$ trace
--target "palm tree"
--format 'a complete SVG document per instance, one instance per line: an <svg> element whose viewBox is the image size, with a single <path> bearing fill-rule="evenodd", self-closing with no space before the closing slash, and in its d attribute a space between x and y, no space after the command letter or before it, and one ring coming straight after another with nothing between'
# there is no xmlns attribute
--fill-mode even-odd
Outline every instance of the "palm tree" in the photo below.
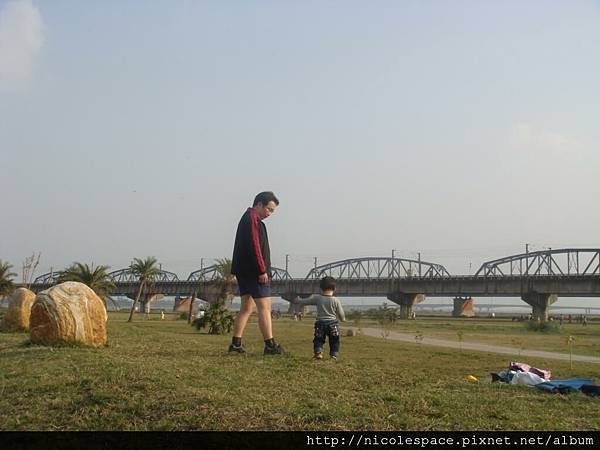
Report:
<svg viewBox="0 0 600 450"><path fill-rule="evenodd" d="M91 267L86 264L75 262L58 276L58 281L60 283L67 281L74 281L82 283L91 288L103 301L106 306L106 300L114 290L116 287L108 273L109 266L105 265L101 265L94 268L93 262Z"/></svg>
<svg viewBox="0 0 600 450"><path fill-rule="evenodd" d="M219 291L218 295L218 299L222 299L225 304L233 298L233 291L235 283L236 283L235 276L231 274L232 260L228 258L222 258L220 259L216 259L215 268L217 274L216 279L217 286ZM192 295L190 301L188 316L188 323L191 323L192 319L192 314L194 299L195 301L194 295Z"/></svg>
<svg viewBox="0 0 600 450"><path fill-rule="evenodd" d="M137 276L140 283L137 295L132 306L128 320L128 323L132 321L134 311L144 290L157 278L160 273L160 269L157 265L157 259L154 257L148 257L143 260L136 257L130 266L131 273L136 276Z"/></svg>
<svg viewBox="0 0 600 450"><path fill-rule="evenodd" d="M13 266L7 262L0 261L0 297L3 297L7 295L11 294L14 289L14 285L12 280L17 274L9 271Z"/></svg>
<svg viewBox="0 0 600 450"><path fill-rule="evenodd" d="M228 258L216 259L216 270L218 274L218 284L220 288L220 292L221 296L225 301L230 300L233 294L233 290L235 283L235 276L231 274L232 260Z"/></svg>
<svg viewBox="0 0 600 450"><path fill-rule="evenodd" d="M197 319L192 323L198 330L207 326L209 334L220 334L229 333L233 327L234 319L226 305L233 297L233 291L235 283L235 276L231 274L231 269L232 261L228 258L216 259L215 269L216 273L216 284L218 291L216 301L210 304L203 317ZM192 304L190 302L190 316Z"/></svg>

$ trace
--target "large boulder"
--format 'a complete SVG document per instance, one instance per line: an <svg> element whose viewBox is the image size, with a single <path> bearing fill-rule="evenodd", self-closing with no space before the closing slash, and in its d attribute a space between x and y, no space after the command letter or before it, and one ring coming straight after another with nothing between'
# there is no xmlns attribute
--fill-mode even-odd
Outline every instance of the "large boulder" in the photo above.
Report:
<svg viewBox="0 0 600 450"><path fill-rule="evenodd" d="M29 329L31 309L36 297L35 293L25 288L17 288L9 299L9 306L0 326L0 330L9 332L16 331L26 331Z"/></svg>
<svg viewBox="0 0 600 450"><path fill-rule="evenodd" d="M87 286L78 282L64 282L38 294L31 310L30 327L30 338L32 343L45 345L60 344L81 344L95 347L104 346L107 340L106 331L107 314L103 301Z"/></svg>

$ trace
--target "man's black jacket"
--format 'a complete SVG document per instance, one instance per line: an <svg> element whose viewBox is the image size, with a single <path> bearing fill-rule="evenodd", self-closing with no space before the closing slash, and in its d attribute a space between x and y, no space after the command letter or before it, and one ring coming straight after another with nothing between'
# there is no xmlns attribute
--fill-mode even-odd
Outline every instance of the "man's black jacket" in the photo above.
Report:
<svg viewBox="0 0 600 450"><path fill-rule="evenodd" d="M243 276L257 276L266 272L271 279L271 271L270 252L267 232L266 227L260 218L257 212L252 208L248 208L241 218L237 228L232 261L232 274Z"/></svg>

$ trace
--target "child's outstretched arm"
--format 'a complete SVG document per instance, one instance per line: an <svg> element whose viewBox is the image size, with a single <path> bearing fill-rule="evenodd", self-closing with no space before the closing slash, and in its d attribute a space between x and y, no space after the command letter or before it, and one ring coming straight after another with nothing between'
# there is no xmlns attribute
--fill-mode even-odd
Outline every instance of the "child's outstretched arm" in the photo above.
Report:
<svg viewBox="0 0 600 450"><path fill-rule="evenodd" d="M305 305L316 305L316 299L315 295L311 295L310 297L303 299L298 298L293 302L294 304Z"/></svg>

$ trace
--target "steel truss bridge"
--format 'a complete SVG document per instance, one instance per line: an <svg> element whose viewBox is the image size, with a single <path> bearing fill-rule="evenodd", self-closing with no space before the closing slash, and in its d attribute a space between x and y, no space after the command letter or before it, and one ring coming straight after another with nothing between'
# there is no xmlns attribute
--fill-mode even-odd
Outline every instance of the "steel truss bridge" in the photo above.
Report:
<svg viewBox="0 0 600 450"><path fill-rule="evenodd" d="M385 297L397 303L407 311L411 310L417 296L421 294L432 297L459 297L492 296L519 297L533 307L534 315L547 315L547 308L558 296L579 297L600 297L600 248L566 248L518 254L484 262L474 275L452 275L440 264L418 260L401 258L375 257L353 258L329 263L315 267L303 278L292 278L285 269L273 268L272 293L287 300L300 296L305 296L319 291L319 280L324 276L333 276L337 281L336 294L341 297ZM206 298L222 276L216 264L193 272L184 280L180 280L175 273L162 270L152 285L152 292L173 296L190 296ZM115 295L135 296L140 282L128 268L109 273L116 286ZM35 291L40 291L56 284L60 271L42 275L36 279L31 287Z"/></svg>

